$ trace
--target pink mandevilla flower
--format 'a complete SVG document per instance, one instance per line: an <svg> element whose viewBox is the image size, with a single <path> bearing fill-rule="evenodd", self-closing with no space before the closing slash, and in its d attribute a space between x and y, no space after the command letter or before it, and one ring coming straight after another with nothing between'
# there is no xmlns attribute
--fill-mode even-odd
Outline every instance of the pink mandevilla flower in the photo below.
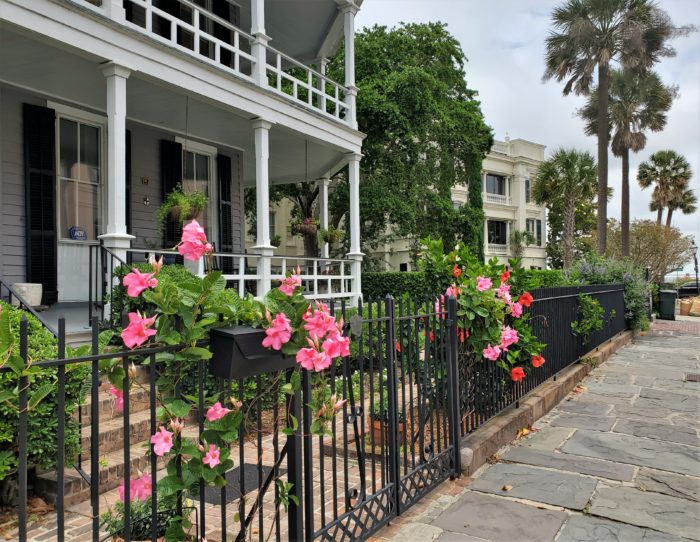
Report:
<svg viewBox="0 0 700 542"><path fill-rule="evenodd" d="M173 418L170 422L169 426L172 431L175 435L182 433L182 432L184 428L184 420L182 420L178 418Z"/></svg>
<svg viewBox="0 0 700 542"><path fill-rule="evenodd" d="M304 329L309 332L312 339L322 339L327 333L331 333L337 329L335 319L328 311L328 307L324 304L319 303L313 312L308 311L302 318L305 322Z"/></svg>
<svg viewBox="0 0 700 542"><path fill-rule="evenodd" d="M144 501L150 497L152 493L152 483L150 475L144 473L141 477L134 479L130 479L130 486L129 490L130 496L130 501L137 500L144 500ZM118 488L119 494L119 498L123 503L125 500L125 483L123 480Z"/></svg>
<svg viewBox="0 0 700 542"><path fill-rule="evenodd" d="M128 326L122 330L121 336L124 343L128 348L133 348L141 345L148 340L150 336L156 335L156 330L150 329L156 319L156 315L149 318L144 318L137 312L132 312L128 314L129 322Z"/></svg>
<svg viewBox="0 0 700 542"><path fill-rule="evenodd" d="M278 313L271 322L271 327L267 328L265 331L266 336L262 343L263 346L277 350L281 350L282 345L290 341L291 337L291 327L289 317L288 319L284 313Z"/></svg>
<svg viewBox="0 0 700 542"><path fill-rule="evenodd" d="M124 409L124 392L113 386L111 386L109 390L109 394L113 396L115 400L115 404L114 407L117 412L122 412Z"/></svg>
<svg viewBox="0 0 700 542"><path fill-rule="evenodd" d="M341 400L337 398L337 394L333 394L330 398L330 402L333 406L333 410L336 412L342 409L345 404L347 403L347 399L343 399Z"/></svg>
<svg viewBox="0 0 700 542"><path fill-rule="evenodd" d="M510 306L511 313L514 318L519 318L521 317L523 312L523 308L522 304L518 302L513 302Z"/></svg>
<svg viewBox="0 0 700 542"><path fill-rule="evenodd" d="M160 430L151 437L150 441L153 445L153 451L156 455L161 457L172 449L173 445L173 433L166 430L164 426L160 426Z"/></svg>
<svg viewBox="0 0 700 542"><path fill-rule="evenodd" d="M435 312L440 318L445 319L446 315L445 316L446 309L445 296L440 294L440 298L435 300L434 308ZM449 288L448 290L448 296L449 294Z"/></svg>
<svg viewBox="0 0 700 542"><path fill-rule="evenodd" d="M148 261L148 262L151 266L153 270L155 275L158 275L161 270L163 266L163 256L162 256L158 259L156 259L154 255L150 255Z"/></svg>
<svg viewBox="0 0 700 542"><path fill-rule="evenodd" d="M478 277L477 278L477 286L476 286L478 291L484 291L490 289L492 286L492 280L489 278L481 276L480 276Z"/></svg>
<svg viewBox="0 0 700 542"><path fill-rule="evenodd" d="M497 296L505 301L505 302L510 304L512 300L510 293L510 285L505 283L501 283L501 284L497 290Z"/></svg>
<svg viewBox="0 0 700 542"><path fill-rule="evenodd" d="M145 290L149 288L154 288L158 285L158 280L154 278L154 273L142 273L137 269L133 269L130 273L125 276L122 281L123 285L127 287L127 294L129 297L136 298Z"/></svg>
<svg viewBox="0 0 700 542"><path fill-rule="evenodd" d="M449 296L458 297L459 290L454 282L450 287L447 288L446 293L445 295Z"/></svg>
<svg viewBox="0 0 700 542"><path fill-rule="evenodd" d="M210 444L208 452L205 455L202 460L202 463L208 465L213 470L220 462L220 451L215 444Z"/></svg>
<svg viewBox="0 0 700 542"><path fill-rule="evenodd" d="M349 338L341 335L336 328L335 332L330 333L328 337L322 344L322 351L331 358L334 359L338 357L346 357L350 355L350 351L349 346L350 342Z"/></svg>
<svg viewBox="0 0 700 542"><path fill-rule="evenodd" d="M296 360L301 366L303 368L310 371L320 372L328 368L332 363L332 358L324 352L312 347L306 347L308 348L303 348L298 351L296 356Z"/></svg>
<svg viewBox="0 0 700 542"><path fill-rule="evenodd" d="M286 295L291 297L296 289L301 286L302 282L301 277L297 274L293 274L283 279L279 289L281 291Z"/></svg>
<svg viewBox="0 0 700 542"><path fill-rule="evenodd" d="M501 348L498 346L487 345L489 346L483 350L483 356L487 359L494 361L498 359L501 353Z"/></svg>
<svg viewBox="0 0 700 542"><path fill-rule="evenodd" d="M511 344L517 343L519 339L518 332L510 326L503 326L501 333L501 348L506 351Z"/></svg>
<svg viewBox="0 0 700 542"><path fill-rule="evenodd" d="M193 220L184 227L180 244L178 246L178 252L186 259L193 261L198 261L203 255L212 251L213 247L207 240L205 231L196 220Z"/></svg>
<svg viewBox="0 0 700 542"><path fill-rule="evenodd" d="M206 419L211 422L218 420L226 416L231 410L222 406L220 402L216 402L213 406L208 409L206 415Z"/></svg>

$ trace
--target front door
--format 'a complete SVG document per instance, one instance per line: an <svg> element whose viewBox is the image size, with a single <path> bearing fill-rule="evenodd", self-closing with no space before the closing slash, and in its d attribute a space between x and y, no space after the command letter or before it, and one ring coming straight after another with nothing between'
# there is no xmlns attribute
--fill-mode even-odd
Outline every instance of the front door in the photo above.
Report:
<svg viewBox="0 0 700 542"><path fill-rule="evenodd" d="M58 237L57 263L58 301L88 301L89 245L97 245L101 227L100 220L100 189L102 174L102 125L59 114L57 116L57 153L58 157L57 178L57 205Z"/></svg>

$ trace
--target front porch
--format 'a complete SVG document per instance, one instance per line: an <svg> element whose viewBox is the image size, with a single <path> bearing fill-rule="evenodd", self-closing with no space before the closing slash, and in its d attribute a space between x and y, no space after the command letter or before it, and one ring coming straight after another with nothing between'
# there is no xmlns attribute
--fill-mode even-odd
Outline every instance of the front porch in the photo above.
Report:
<svg viewBox="0 0 700 542"><path fill-rule="evenodd" d="M245 106L229 72L229 84L222 87L217 79L226 67L205 66L211 77L192 86L189 81L202 66L193 64L189 74L182 74L178 83L162 71L128 67L114 57L71 46L3 19L0 23L0 165L0 207L2 211L0 276L8 283L31 282L44 284L44 304L98 301L98 285L110 281L97 257L101 245L115 264L143 261L148 253L168 254L178 242L159 225L155 214L168 193L176 186L205 192L209 201L203 217L209 239L216 248L212 264L223 270L230 286L240 294L264 295L286 272L299 267L310 298L342 298L353 302L360 296L359 169L361 134L348 124L345 114L330 114L331 109L348 112L337 103L322 114L284 110L291 98L258 89L259 102ZM270 185L297 182L319 183L321 227L327 226L328 177L347 167L351 208L344 219L349 226L350 251L346 258L307 258L285 254L271 245L268 194ZM256 244L245 250L245 212L243 192L246 187L256 188ZM189 68L173 50L173 71ZM311 110L321 102L318 94L307 104ZM277 100L279 108L260 108Z"/></svg>

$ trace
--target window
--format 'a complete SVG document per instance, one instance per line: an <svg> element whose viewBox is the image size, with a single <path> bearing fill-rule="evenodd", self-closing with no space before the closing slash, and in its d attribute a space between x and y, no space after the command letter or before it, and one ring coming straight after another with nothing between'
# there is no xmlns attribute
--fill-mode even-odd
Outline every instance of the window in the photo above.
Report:
<svg viewBox="0 0 700 542"><path fill-rule="evenodd" d="M400 269L399 267L400 272L408 272L408 263L400 263Z"/></svg>
<svg viewBox="0 0 700 542"><path fill-rule="evenodd" d="M531 183L530 179L526 179L525 182L525 199L526 203L530 203L531 201Z"/></svg>
<svg viewBox="0 0 700 542"><path fill-rule="evenodd" d="M486 174L486 192L491 194L506 195L506 181L505 177L491 174Z"/></svg>
<svg viewBox="0 0 700 542"><path fill-rule="evenodd" d="M542 221L538 219L526 219L526 227L527 231L533 235L536 241L536 246L542 246Z"/></svg>
<svg viewBox="0 0 700 542"><path fill-rule="evenodd" d="M184 193L202 192L207 198L209 203L211 203L212 197L211 190L212 168L212 155L198 150L193 150L184 146L192 146L188 143L183 146L183 167L182 188ZM216 238L212 229L213 225L210 218L209 204L197 219L204 228L209 238L214 239Z"/></svg>
<svg viewBox="0 0 700 542"><path fill-rule="evenodd" d="M497 221L489 220L487 224L488 236L488 244L494 244L507 245L507 229L505 221Z"/></svg>
<svg viewBox="0 0 700 542"><path fill-rule="evenodd" d="M100 127L65 118L59 118L59 177L58 181L59 223L59 234L61 239L70 239L95 241L99 233L99 220L98 207L101 176Z"/></svg>
<svg viewBox="0 0 700 542"><path fill-rule="evenodd" d="M276 235L276 213L270 210L269 215L269 231L270 239L273 239Z"/></svg>

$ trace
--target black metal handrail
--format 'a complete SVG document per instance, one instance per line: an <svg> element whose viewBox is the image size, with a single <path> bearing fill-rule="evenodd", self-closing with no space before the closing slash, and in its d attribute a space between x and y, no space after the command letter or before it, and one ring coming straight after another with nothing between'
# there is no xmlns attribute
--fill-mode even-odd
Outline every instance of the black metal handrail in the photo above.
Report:
<svg viewBox="0 0 700 542"><path fill-rule="evenodd" d="M13 297L18 301L19 307L28 312L38 320L44 328L45 328L55 336L59 335L56 330L42 319L39 314L5 279L0 276L0 299L3 299L2 288L5 288L8 292L7 301L10 305Z"/></svg>

